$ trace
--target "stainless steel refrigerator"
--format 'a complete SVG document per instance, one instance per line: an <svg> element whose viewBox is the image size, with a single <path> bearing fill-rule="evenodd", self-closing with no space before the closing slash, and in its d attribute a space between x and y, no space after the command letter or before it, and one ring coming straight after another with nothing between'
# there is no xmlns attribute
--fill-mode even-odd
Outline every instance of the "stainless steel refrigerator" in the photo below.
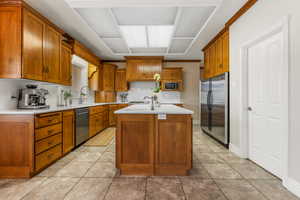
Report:
<svg viewBox="0 0 300 200"><path fill-rule="evenodd" d="M221 143L228 147L229 141L229 112L228 114L229 108L229 73L225 73L221 75L201 82L201 127L204 132L208 134Z"/></svg>

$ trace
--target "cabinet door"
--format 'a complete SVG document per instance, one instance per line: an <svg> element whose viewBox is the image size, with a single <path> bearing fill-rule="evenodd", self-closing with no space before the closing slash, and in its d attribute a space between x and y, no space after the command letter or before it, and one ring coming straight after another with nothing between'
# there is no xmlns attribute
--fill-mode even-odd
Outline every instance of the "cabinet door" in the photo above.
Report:
<svg viewBox="0 0 300 200"><path fill-rule="evenodd" d="M223 36L222 38L223 46L223 72L228 72L229 70L229 31L226 31Z"/></svg>
<svg viewBox="0 0 300 200"><path fill-rule="evenodd" d="M204 73L203 77L204 79L208 79L209 78L210 70L210 53L209 49L206 49L204 52L204 68L203 73Z"/></svg>
<svg viewBox="0 0 300 200"><path fill-rule="evenodd" d="M97 119L97 114L93 114L95 115L90 115L89 118L89 137L93 137L97 132L97 125L96 125L98 118Z"/></svg>
<svg viewBox="0 0 300 200"><path fill-rule="evenodd" d="M59 83L60 73L60 58L61 40L61 36L59 32L58 32L53 28L47 25L45 29L44 42L44 64L46 68L46 73L45 80L49 82L58 83Z"/></svg>
<svg viewBox="0 0 300 200"><path fill-rule="evenodd" d="M64 112L63 113L63 152L64 154L70 151L74 148L75 144L74 137L74 126L75 124L74 111L66 111Z"/></svg>
<svg viewBox="0 0 300 200"><path fill-rule="evenodd" d="M45 24L42 20L30 12L24 9L23 16L23 55L22 57L23 61L22 70L23 78L27 79L38 80L43 80L43 76L45 71L43 60L43 40L44 36Z"/></svg>
<svg viewBox="0 0 300 200"><path fill-rule="evenodd" d="M214 76L216 72L216 45L214 44L213 43L209 49L209 51L210 57L209 55L210 62L209 60L210 65L209 76L208 74L209 78L210 78Z"/></svg>
<svg viewBox="0 0 300 200"><path fill-rule="evenodd" d="M114 107L110 107L109 112L109 126L115 126L116 124L116 115L114 113L117 109Z"/></svg>
<svg viewBox="0 0 300 200"><path fill-rule="evenodd" d="M162 80L180 80L184 79L182 77L182 68L166 68L162 70L162 74L161 76Z"/></svg>
<svg viewBox="0 0 300 200"><path fill-rule="evenodd" d="M103 77L102 75L103 81L103 87L102 91L112 92L115 91L115 73L116 67L115 65L105 64L103 66Z"/></svg>
<svg viewBox="0 0 300 200"><path fill-rule="evenodd" d="M64 85L71 86L72 84L72 66L71 62L72 54L71 49L63 45L61 47L61 54L60 71L60 83Z"/></svg>
<svg viewBox="0 0 300 200"><path fill-rule="evenodd" d="M117 126L116 143L116 154L117 168L119 168L122 174L130 174L153 175L154 173L154 146L155 128L155 124L154 115L144 115L140 114L130 115L123 114L118 116Z"/></svg>
<svg viewBox="0 0 300 200"><path fill-rule="evenodd" d="M128 85L126 79L126 69L118 69L116 72L115 85L115 89L117 92L121 92L128 91Z"/></svg>
<svg viewBox="0 0 300 200"><path fill-rule="evenodd" d="M221 36L216 42L216 64L215 75L217 75L222 74L224 70L223 67L223 40Z"/></svg>
<svg viewBox="0 0 300 200"><path fill-rule="evenodd" d="M1 40L0 45L0 78L21 78L21 62L22 48L21 50L22 44L21 25L22 21L21 14L21 8L15 7L10 7L0 6L0 27L4 27L0 29L0 36Z"/></svg>
<svg viewBox="0 0 300 200"><path fill-rule="evenodd" d="M157 120L157 125L156 142L156 163L155 170L157 175L186 175L187 170L191 168L192 158L192 123L191 116L187 115L168 115L166 120Z"/></svg>
<svg viewBox="0 0 300 200"><path fill-rule="evenodd" d="M153 81L154 79L154 74L159 73L157 74L161 74L162 70L162 61L152 60L145 60L145 62L140 66L138 66L142 69L139 71L142 71L142 80L147 81Z"/></svg>

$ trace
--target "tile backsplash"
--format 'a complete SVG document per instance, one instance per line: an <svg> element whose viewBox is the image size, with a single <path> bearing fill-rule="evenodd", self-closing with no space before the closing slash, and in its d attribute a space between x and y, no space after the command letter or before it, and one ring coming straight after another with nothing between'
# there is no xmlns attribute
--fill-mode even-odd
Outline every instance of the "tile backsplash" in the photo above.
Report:
<svg viewBox="0 0 300 200"><path fill-rule="evenodd" d="M126 93L128 93L128 98L127 96L128 101L141 101L143 100L145 96L149 96L153 94L153 88L155 87L155 83L153 82L131 82L130 85L130 90ZM161 92L158 94L158 98L159 102L164 103L177 103L181 102L181 97L180 92L175 91L173 92ZM117 101L121 101L121 100L120 96L121 92L118 92L117 97Z"/></svg>

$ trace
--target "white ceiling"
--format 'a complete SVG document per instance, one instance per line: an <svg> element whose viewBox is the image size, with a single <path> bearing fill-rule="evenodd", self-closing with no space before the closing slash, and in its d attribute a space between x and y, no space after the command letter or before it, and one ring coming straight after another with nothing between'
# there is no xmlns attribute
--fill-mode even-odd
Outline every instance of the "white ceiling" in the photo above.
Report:
<svg viewBox="0 0 300 200"><path fill-rule="evenodd" d="M74 9L90 27L94 31L98 34L99 39L103 41L113 56L146 55L155 55L174 56L178 55L182 56L186 55L195 41L197 36L201 31L208 21L213 12L217 8L216 6L194 7L140 7L106 8L87 8L83 6L79 8L77 7ZM119 27L123 25L173 25L174 28L171 40L168 47L164 48L140 48L138 52L129 47L124 39L125 37L119 29Z"/></svg>
<svg viewBox="0 0 300 200"><path fill-rule="evenodd" d="M115 60L124 59L124 55L164 55L166 59L202 59L203 56L201 50L224 26L224 23L248 0L53 0L49 1L41 0L24 0L29 4L51 20L75 38L83 43L103 59ZM118 25L175 25L175 29L169 48L129 48L124 40L120 31Z"/></svg>

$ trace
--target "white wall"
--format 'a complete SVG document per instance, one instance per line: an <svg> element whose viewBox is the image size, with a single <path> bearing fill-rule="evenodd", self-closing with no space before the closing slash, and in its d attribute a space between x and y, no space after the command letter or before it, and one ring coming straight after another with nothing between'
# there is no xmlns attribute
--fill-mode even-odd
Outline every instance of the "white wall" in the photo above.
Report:
<svg viewBox="0 0 300 200"><path fill-rule="evenodd" d="M274 1L268 0L259 0L249 11L230 27L230 69L231 73L230 98L230 107L231 105L230 118L231 142L235 147L240 148L240 137L242 133L241 128L241 110L242 112L241 100L242 88L240 87L241 83L241 58L240 51L243 44L256 38L268 28L279 22L285 16L289 15L290 19L289 26L289 48L290 54L289 59L290 63L289 70L290 74L289 81L290 87L289 104L290 108L289 119L290 123L289 126L290 130L289 135L289 177L299 183L300 183L300 160L299 156L300 150L300 125L299 121L300 105L300 77L299 79L300 71L300 11L299 13L300 4L300 0L278 0ZM300 186L298 189L300 195Z"/></svg>

